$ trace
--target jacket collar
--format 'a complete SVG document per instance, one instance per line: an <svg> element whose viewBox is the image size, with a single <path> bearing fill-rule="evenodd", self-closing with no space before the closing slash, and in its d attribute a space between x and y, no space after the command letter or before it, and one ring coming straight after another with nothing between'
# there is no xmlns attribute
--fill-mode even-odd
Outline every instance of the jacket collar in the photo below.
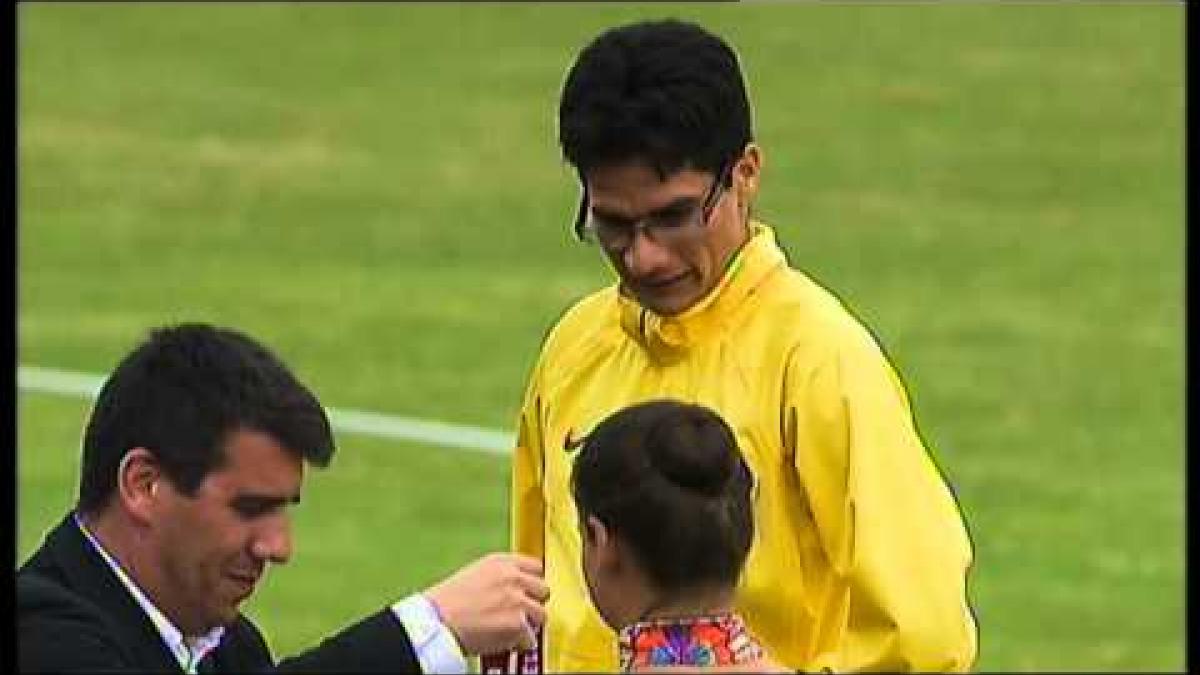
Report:
<svg viewBox="0 0 1200 675"><path fill-rule="evenodd" d="M772 272L784 265L786 261L783 253L776 243L774 231L762 222L752 221L752 235L742 249L734 255L721 280L710 293L694 305L678 315L662 316L644 307L635 299L617 292L621 328L657 361L668 363L677 361L685 355L690 347L713 335L724 332L736 311Z"/></svg>
<svg viewBox="0 0 1200 675"><path fill-rule="evenodd" d="M180 663L182 667L187 668L186 664L202 659L207 653L218 646L225 631L225 626L217 626L198 638L188 638L160 611L122 567L102 545L86 527L77 512L73 517L77 526L90 545L106 563L155 626L164 641Z"/></svg>
<svg viewBox="0 0 1200 675"><path fill-rule="evenodd" d="M112 570L87 541L70 513L47 536L41 553L47 556L46 562L58 568L68 588L94 604L110 619L110 628L121 636L121 642L137 660L139 667L158 671L177 672L181 670L179 663L163 641L161 634Z"/></svg>

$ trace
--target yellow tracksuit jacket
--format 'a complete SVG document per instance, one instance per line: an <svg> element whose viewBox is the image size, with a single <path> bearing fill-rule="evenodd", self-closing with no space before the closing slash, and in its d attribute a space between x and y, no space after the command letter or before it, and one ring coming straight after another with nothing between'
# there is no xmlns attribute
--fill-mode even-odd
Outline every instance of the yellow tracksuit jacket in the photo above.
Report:
<svg viewBox="0 0 1200 675"><path fill-rule="evenodd" d="M656 316L610 286L579 301L550 331L529 381L521 413L512 470L512 541L515 550L543 557L550 593L544 639L546 671L617 671L617 643L590 603L581 568L581 542L569 483L574 441L588 433L604 417L627 405L664 396L702 404L719 411L731 426L755 478L754 507L756 534L736 595L736 608L773 658L791 668L803 670L966 671L975 662L978 632L967 599L966 578L972 559L972 548L956 502L916 432L904 387L870 333L828 292L788 265L769 227L755 222L753 236L734 259L718 287L694 307L675 317Z"/></svg>

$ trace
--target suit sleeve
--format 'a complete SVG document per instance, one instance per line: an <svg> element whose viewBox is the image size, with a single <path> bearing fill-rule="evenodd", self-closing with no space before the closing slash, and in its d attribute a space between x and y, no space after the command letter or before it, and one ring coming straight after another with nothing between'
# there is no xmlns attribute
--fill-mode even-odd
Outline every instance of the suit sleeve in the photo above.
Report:
<svg viewBox="0 0 1200 675"><path fill-rule="evenodd" d="M138 652L139 646L121 638L123 626L114 624L114 619L99 608L55 582L35 573L17 574L17 673L143 673L150 669L176 671L167 663L148 666L144 652ZM220 645L207 659L216 665L218 672L369 673L422 672L413 647L403 626L389 607L366 618L322 642L318 647L273 665L269 649L256 627L244 617L229 625Z"/></svg>
<svg viewBox="0 0 1200 675"><path fill-rule="evenodd" d="M786 403L795 469L805 493L825 556L833 567L831 588L822 611L828 622L822 632L835 636L804 670L966 671L973 665L977 649L976 625L967 602L966 577L972 558L971 545L957 504L929 455L915 427L904 386L866 330L806 371L789 368Z"/></svg>
<svg viewBox="0 0 1200 675"><path fill-rule="evenodd" d="M389 608L385 608L327 639L318 646L301 654L281 660L274 671L288 673L336 673L345 672L368 673L420 673L421 669L411 642L401 623Z"/></svg>
<svg viewBox="0 0 1200 675"><path fill-rule="evenodd" d="M511 466L511 544L513 551L544 559L544 528L545 506L542 486L544 462L543 458L544 448L542 433L543 412L545 403L542 399L541 381L542 365L545 355L544 351L530 375L518 421L517 439Z"/></svg>

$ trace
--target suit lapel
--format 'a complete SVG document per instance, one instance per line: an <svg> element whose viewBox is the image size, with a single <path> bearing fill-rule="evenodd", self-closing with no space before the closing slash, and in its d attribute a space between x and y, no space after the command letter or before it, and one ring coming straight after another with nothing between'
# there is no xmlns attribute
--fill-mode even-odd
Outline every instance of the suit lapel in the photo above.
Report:
<svg viewBox="0 0 1200 675"><path fill-rule="evenodd" d="M43 551L62 573L67 586L105 611L111 620L112 626L136 659L136 667L156 670L181 672L179 664L164 642L160 633L126 587L86 539L69 514L46 538Z"/></svg>

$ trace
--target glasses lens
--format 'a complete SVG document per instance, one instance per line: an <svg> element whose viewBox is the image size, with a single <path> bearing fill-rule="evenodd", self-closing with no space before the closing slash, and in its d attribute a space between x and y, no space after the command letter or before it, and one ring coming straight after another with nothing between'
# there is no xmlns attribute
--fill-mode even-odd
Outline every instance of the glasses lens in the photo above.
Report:
<svg viewBox="0 0 1200 675"><path fill-rule="evenodd" d="M633 235L633 227L616 225L606 221L591 219L593 230L599 243L606 248L618 250L626 248L632 243Z"/></svg>

